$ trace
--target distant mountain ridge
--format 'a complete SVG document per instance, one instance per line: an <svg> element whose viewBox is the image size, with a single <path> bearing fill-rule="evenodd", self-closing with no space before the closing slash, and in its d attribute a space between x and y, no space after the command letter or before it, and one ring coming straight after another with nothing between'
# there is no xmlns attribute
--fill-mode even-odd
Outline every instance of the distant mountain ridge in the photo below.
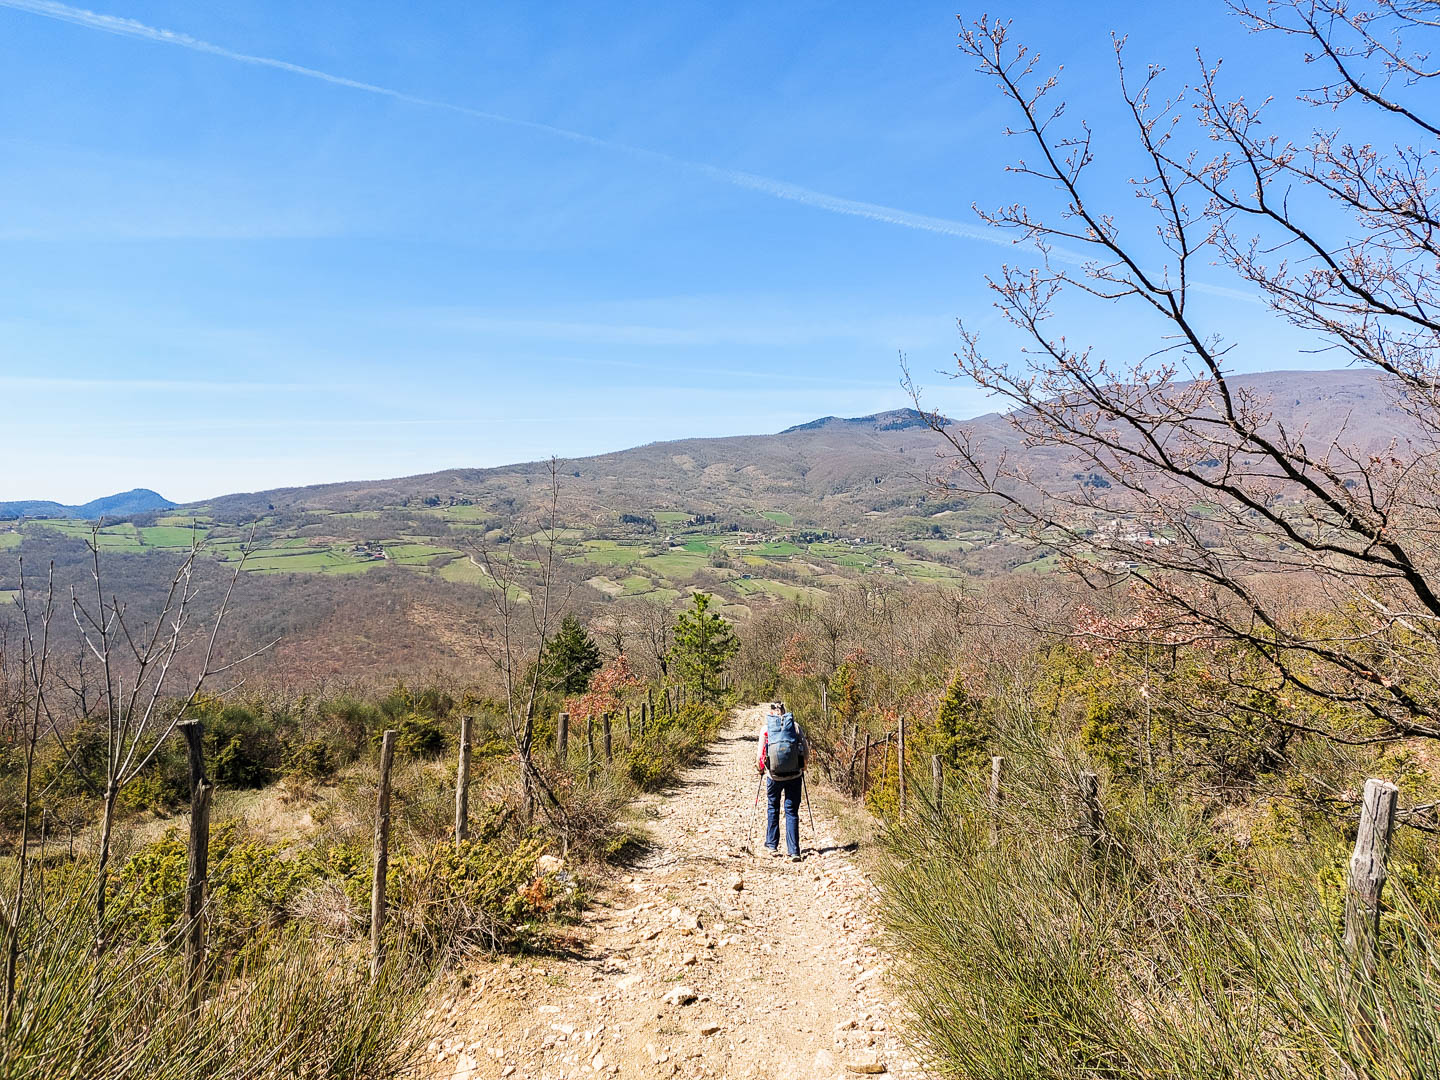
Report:
<svg viewBox="0 0 1440 1080"><path fill-rule="evenodd" d="M561 499L567 520L603 524L619 514L671 509L705 513L749 513L781 508L798 523L871 532L874 518L931 513L924 503L936 495L935 474L943 473L954 450L917 409L903 408L848 418L825 416L772 434L672 440L562 462ZM232 522L271 513L339 513L415 506L476 505L504 515L533 507L549 487L547 462L525 462L489 468L456 468L428 474L228 494L192 506ZM1274 423L1293 435L1303 431L1320 443L1339 438L1368 451L1406 434L1407 421L1390 388L1373 373L1350 370L1259 372L1232 377L1232 386L1258 394L1271 405ZM1052 492L1072 487L1079 477L1074 453L1064 447L1031 446L1005 415L993 413L947 424L966 432L981 453L1023 462L1034 483ZM172 508L176 505L150 489L138 489L74 506L45 501L0 503L0 519L26 517L111 518Z"/></svg>
<svg viewBox="0 0 1440 1080"><path fill-rule="evenodd" d="M930 428L925 415L915 409L904 408L859 417L847 418L828 416L787 428L778 433L782 436L800 432L823 430L830 427L866 429L877 431L898 431ZM942 419L943 426L949 426L953 421Z"/></svg>
<svg viewBox="0 0 1440 1080"><path fill-rule="evenodd" d="M150 489L138 488L129 491L98 498L84 504L70 505L48 500L20 500L0 503L0 519L31 518L69 518L91 520L103 517L119 517L173 508L177 505Z"/></svg>
<svg viewBox="0 0 1440 1080"><path fill-rule="evenodd" d="M563 461L560 499L567 521L603 523L620 513L670 509L716 514L781 508L798 523L871 532L874 518L931 513L924 503L936 494L935 474L944 473L954 448L913 409L899 409L852 418L824 417L772 434L672 440ZM477 505L504 514L538 506L548 488L548 462L528 462L488 468L456 468L428 474L231 494L195 505L226 520L241 520L273 512L355 512L416 505ZM1393 391L1373 373L1353 370L1283 371L1233 376L1231 386L1258 394L1270 403L1273 423L1291 433L1307 432L1318 443L1337 438L1370 450L1407 431L1405 414L1397 407ZM948 424L966 432L982 453L1024 462L1033 482L1052 492L1068 488L1078 480L1076 454L1065 447L1032 446L1003 413L992 413Z"/></svg>

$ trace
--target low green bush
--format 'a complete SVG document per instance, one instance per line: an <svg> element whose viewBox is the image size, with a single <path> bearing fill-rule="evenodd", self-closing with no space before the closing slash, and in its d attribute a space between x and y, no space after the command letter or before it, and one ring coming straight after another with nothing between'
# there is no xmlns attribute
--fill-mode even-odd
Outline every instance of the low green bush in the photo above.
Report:
<svg viewBox="0 0 1440 1080"><path fill-rule="evenodd" d="M538 923L555 912L565 892L555 879L537 871L536 862L550 844L542 837L530 837L513 846L496 841L440 842L392 860L387 875L387 890L397 931L405 937L409 946L432 956L449 949L470 946L499 948L532 936Z"/></svg>
<svg viewBox="0 0 1440 1080"><path fill-rule="evenodd" d="M694 763L703 749L715 736L724 722L725 716L720 710L699 704L691 704L678 709L675 713L658 717L648 724L642 736L635 739L625 753L624 768L631 782L642 791L655 791L673 783L684 768Z"/></svg>
<svg viewBox="0 0 1440 1080"><path fill-rule="evenodd" d="M326 870L312 859L290 851L285 845L262 842L245 836L235 822L223 822L211 830L207 925L211 949L223 953L233 953L278 929L290 918L289 907L301 890L318 882ZM126 860L110 883L110 910L113 918L140 942L166 941L183 920L184 890L188 864L188 840L173 829Z"/></svg>

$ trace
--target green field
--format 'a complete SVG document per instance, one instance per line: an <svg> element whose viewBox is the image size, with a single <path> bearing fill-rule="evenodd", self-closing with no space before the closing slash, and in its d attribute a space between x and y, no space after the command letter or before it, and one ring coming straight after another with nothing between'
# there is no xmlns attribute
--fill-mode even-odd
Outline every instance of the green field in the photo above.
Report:
<svg viewBox="0 0 1440 1080"><path fill-rule="evenodd" d="M963 552L975 546L973 541L954 539L921 540L910 542L925 551L934 554L946 554Z"/></svg>
<svg viewBox="0 0 1440 1080"><path fill-rule="evenodd" d="M452 549L420 543L401 543L393 544L388 543L383 546L387 557L400 565L425 565L438 556L449 556L453 559L461 558L461 553Z"/></svg>
<svg viewBox="0 0 1440 1080"><path fill-rule="evenodd" d="M798 586L787 583L752 577L748 579L736 579L729 584L738 593L745 596L761 593L772 595L782 599L791 600L809 596L823 595L823 590L805 586Z"/></svg>
<svg viewBox="0 0 1440 1080"><path fill-rule="evenodd" d="M465 506L439 507L426 508L418 512L441 518L447 522L464 523L477 523L482 522L492 515L483 507L473 505Z"/></svg>
<svg viewBox="0 0 1440 1080"><path fill-rule="evenodd" d="M252 554L246 563L246 571L255 573L363 573L378 563L359 560L352 556L347 549L268 549Z"/></svg>
<svg viewBox="0 0 1440 1080"><path fill-rule="evenodd" d="M605 566L625 566L634 564L644 557L649 549L649 545L639 546L622 545L620 542L608 540L589 540L584 542L582 553L579 557L590 563Z"/></svg>
<svg viewBox="0 0 1440 1080"><path fill-rule="evenodd" d="M647 511L661 528L660 535L607 537L595 527L567 526L557 531L558 553L596 589L616 599L644 597L647 602L672 606L697 588L716 589L720 601L741 612L779 601L809 597L853 580L857 574L880 573L926 583L955 584L966 578L962 571L925 556L955 556L995 537L983 533L960 536L907 541L906 554L878 542L854 543L840 540L803 544L773 536L745 542L733 519L689 527L690 510ZM538 567L532 556L550 537L522 528L487 505L420 507L402 504L393 507L270 513L257 524L257 548L248 555L246 569L255 574L361 574L388 564L458 585L493 589L494 581L466 550L471 537L512 535L515 543L489 546L489 557L523 575ZM204 507L154 518L156 524L137 526L126 521L106 526L97 535L103 551L182 557L194 538L202 538L204 554L234 565L251 536L249 523L219 521ZM32 531L88 542L93 524L64 518L25 522L20 532L0 532L0 551L15 550ZM794 524L793 514L781 509L748 509L742 514L762 517L779 531ZM1053 565L1038 557L1026 570L1045 572ZM368 557L367 552L384 550L384 559ZM529 598L516 586L516 598Z"/></svg>
<svg viewBox="0 0 1440 1080"><path fill-rule="evenodd" d="M673 582L687 581L708 564L708 557L699 554L683 551L672 551L666 554L647 557L640 561L642 566Z"/></svg>
<svg viewBox="0 0 1440 1080"><path fill-rule="evenodd" d="M485 585L490 583L491 579L485 570L468 557L462 557L449 562L435 571L436 575L443 580L472 585Z"/></svg>
<svg viewBox="0 0 1440 1080"><path fill-rule="evenodd" d="M202 527L191 528L183 526L161 525L162 526L144 527L138 530L144 544L151 547L174 548L188 548L194 540L203 540L209 530Z"/></svg>
<svg viewBox="0 0 1440 1080"><path fill-rule="evenodd" d="M802 553L802 548L788 541L767 542L753 549L752 553L760 556L771 557L788 557Z"/></svg>

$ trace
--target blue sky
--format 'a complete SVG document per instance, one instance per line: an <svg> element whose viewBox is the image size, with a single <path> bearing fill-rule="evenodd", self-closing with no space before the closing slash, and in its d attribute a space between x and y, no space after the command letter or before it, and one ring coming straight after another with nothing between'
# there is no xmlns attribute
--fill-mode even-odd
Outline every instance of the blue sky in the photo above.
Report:
<svg viewBox="0 0 1440 1080"><path fill-rule="evenodd" d="M935 376L956 349L955 318L993 325L982 276L1017 254L985 237L971 209L1030 195L1002 166L1020 150L1000 135L1008 116L993 90L957 52L956 3L334 3L119 1L91 12L36 0L0 0L0 390L8 450L0 497L81 500L139 485L188 501L234 491L590 453L666 438L772 431L825 414L856 415L904 405L896 355L905 351L936 405L962 417L987 410L978 393ZM1272 44L1249 39L1219 3L1176 4L1015 4L1016 29L1065 71L1073 107L1103 126L1118 119L1109 31L1129 33L1133 57L1187 68L1195 45L1226 59L1250 94L1294 86ZM1214 297L1215 315L1239 342L1238 368L1322 366L1268 327L1256 304ZM1104 315L1077 315L1077 331L1103 333Z"/></svg>

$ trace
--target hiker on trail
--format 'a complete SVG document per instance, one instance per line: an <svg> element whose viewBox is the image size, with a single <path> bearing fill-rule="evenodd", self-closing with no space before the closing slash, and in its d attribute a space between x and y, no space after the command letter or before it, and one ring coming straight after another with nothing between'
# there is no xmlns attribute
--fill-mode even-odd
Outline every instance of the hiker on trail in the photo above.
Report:
<svg viewBox="0 0 1440 1080"><path fill-rule="evenodd" d="M766 777L767 809L767 826L765 843L772 856L781 856L779 822L781 803L783 797L787 849L792 863L801 861L799 837L799 805L802 797L804 773L808 756L808 742L793 716L778 702L770 705L759 732L759 752L756 769Z"/></svg>

